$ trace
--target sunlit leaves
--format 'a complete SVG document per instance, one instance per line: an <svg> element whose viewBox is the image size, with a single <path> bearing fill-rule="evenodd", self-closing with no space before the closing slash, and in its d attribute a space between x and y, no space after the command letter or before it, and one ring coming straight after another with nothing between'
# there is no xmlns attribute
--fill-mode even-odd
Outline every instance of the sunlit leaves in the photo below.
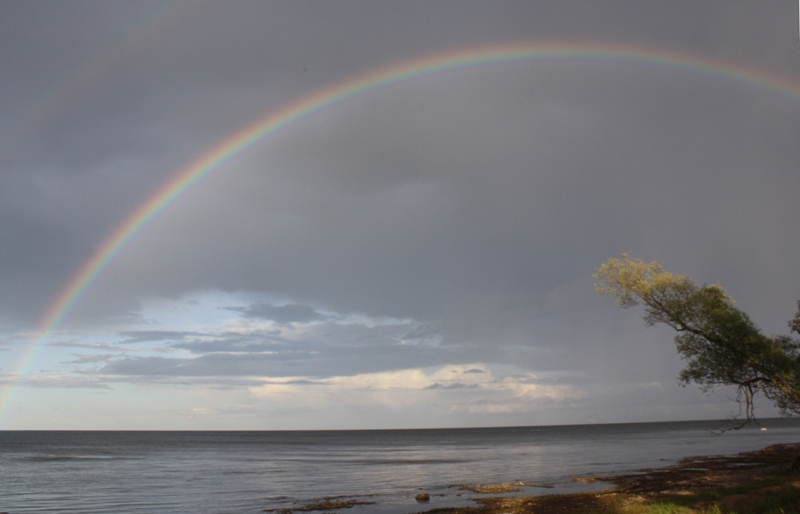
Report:
<svg viewBox="0 0 800 514"><path fill-rule="evenodd" d="M659 262L646 263L623 253L621 258L609 258L594 275L596 294L614 296L621 306L630 307L643 304L645 308L643 318L648 326L663 322L678 332L675 341L678 352L687 364L678 377L683 384L696 383L705 391L724 385L735 385L739 394L738 399L744 402L746 421L753 418L753 396L760 391L784 412L800 412L800 341L787 336L765 336L747 314L735 307L735 303L720 285L697 285L688 277L667 272ZM800 311L789 325L793 331L800 333Z"/></svg>

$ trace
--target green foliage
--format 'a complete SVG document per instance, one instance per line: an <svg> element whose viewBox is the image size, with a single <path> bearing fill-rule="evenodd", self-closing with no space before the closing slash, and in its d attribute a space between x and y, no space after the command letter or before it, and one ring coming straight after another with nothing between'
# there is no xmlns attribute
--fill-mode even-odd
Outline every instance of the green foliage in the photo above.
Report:
<svg viewBox="0 0 800 514"><path fill-rule="evenodd" d="M647 264L624 253L621 259L611 258L602 265L594 276L596 294L614 296L621 307L630 307L642 304L646 308L643 318L648 326L664 323L678 332L675 341L678 352L688 365L680 372L679 379L682 384L695 383L706 392L724 385L736 385L738 394L737 401L744 405L745 423L753 420L753 395L761 392L785 413L800 413L800 341L787 336L767 336L752 322L747 314L735 307L735 303L720 285L697 285L688 277L667 272L659 262ZM789 324L793 331L800 333L800 301L798 314Z"/></svg>
<svg viewBox="0 0 800 514"><path fill-rule="evenodd" d="M789 326L792 331L796 333L800 334L800 301L798 301L798 312L793 319L789 322Z"/></svg>

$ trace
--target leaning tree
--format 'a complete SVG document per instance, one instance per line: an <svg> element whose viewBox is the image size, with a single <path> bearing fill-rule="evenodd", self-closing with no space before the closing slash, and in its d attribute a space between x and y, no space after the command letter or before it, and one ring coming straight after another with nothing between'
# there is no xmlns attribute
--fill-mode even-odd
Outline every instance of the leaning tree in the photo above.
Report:
<svg viewBox="0 0 800 514"><path fill-rule="evenodd" d="M766 336L751 320L748 315L736 307L732 299L720 285L696 285L690 277L667 272L659 262L646 263L623 253L622 258L611 258L602 265L594 276L596 293L613 296L623 308L644 304L643 318L648 326L664 323L678 332L675 341L678 352L687 364L679 375L679 382L684 385L694 383L707 392L721 386L732 385L737 387L737 400L743 409L744 419L736 415L737 429L755 420L753 402L755 396L760 392L776 405L784 415L800 413L800 339L788 336ZM800 302L798 302L798 313L789 324L792 331L800 334Z"/></svg>

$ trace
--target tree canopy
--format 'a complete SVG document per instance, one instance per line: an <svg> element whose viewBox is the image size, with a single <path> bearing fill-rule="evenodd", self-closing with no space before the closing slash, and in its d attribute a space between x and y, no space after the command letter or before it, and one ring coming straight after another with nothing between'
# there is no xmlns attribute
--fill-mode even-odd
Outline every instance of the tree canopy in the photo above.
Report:
<svg viewBox="0 0 800 514"><path fill-rule="evenodd" d="M753 401L755 395L761 393L775 404L784 415L800 413L800 340L789 336L766 336L751 320L747 314L736 307L734 301L720 285L696 285L690 277L667 272L659 262L646 263L623 253L622 258L611 258L600 267L594 276L596 294L613 296L622 307L631 307L641 304L645 307L643 318L648 327L662 322L678 332L675 341L678 353L688 363L679 375L679 382L684 385L694 383L707 392L724 385L732 385L737 387L737 401L745 411L735 418L741 421L739 427L755 420ZM789 324L793 332L800 333L800 302L798 302L798 312Z"/></svg>

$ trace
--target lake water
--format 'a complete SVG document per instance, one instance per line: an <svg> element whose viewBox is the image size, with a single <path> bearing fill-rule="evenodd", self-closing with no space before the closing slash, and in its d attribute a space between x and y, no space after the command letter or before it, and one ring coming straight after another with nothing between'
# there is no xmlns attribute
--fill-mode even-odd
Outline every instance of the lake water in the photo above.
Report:
<svg viewBox="0 0 800 514"><path fill-rule="evenodd" d="M573 482L572 477L611 474L667 465L685 456L727 454L759 449L772 444L800 442L800 419L762 420L767 430L745 429L716 436L711 433L719 422L697 422L422 430L270 432L99 432L77 431L0 431L0 513L150 513L237 514L292 507L327 497L369 501L372 505L344 510L350 514L376 513L389 514L419 512L428 508L469 504L475 495L456 487L460 484L523 482L528 484L520 494L530 495L572 492L600 486ZM413 497L422 490L432 495L430 504L417 504Z"/></svg>

